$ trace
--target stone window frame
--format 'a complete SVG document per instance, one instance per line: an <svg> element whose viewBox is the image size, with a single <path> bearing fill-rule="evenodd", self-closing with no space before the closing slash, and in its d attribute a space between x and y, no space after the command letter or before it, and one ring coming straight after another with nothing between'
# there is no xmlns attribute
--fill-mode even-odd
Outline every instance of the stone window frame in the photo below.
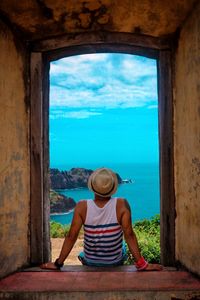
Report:
<svg viewBox="0 0 200 300"><path fill-rule="evenodd" d="M156 59L157 60L158 80L158 102L159 124L159 145L160 167L160 205L161 227L160 239L161 247L161 264L168 266L175 266L175 204L174 181L173 132L173 78L174 36L159 38L128 33L93 32L91 33L71 34L45 40L30 43L31 53L30 58L31 66L30 70L31 84L30 144L31 162L31 188L30 221L30 263L34 265L50 260L51 252L49 225L50 208L49 201L49 94L49 78L50 62L64 57L82 54L99 53L120 53L138 55Z"/></svg>

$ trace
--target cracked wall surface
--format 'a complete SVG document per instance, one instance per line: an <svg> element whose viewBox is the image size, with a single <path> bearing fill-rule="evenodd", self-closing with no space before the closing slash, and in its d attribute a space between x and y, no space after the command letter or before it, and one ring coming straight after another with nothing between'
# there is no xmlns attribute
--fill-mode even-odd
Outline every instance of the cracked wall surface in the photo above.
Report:
<svg viewBox="0 0 200 300"><path fill-rule="evenodd" d="M26 54L14 38L12 34L4 24L0 20L0 114L0 169L0 264L0 277L12 272L23 265L27 263L29 255L28 235L29 209L30 194L29 193L29 182L30 180L28 140L29 126L27 101L25 88L24 58Z"/></svg>
<svg viewBox="0 0 200 300"><path fill-rule="evenodd" d="M191 11L196 0L173 0L175 1L162 0L154 1L148 0L142 1L122 0L59 0L55 1L51 0L28 0L13 1L1 0L0 5L0 13L13 24L17 26L26 38L31 40L36 39L69 33L80 33L86 31L99 31L99 30L135 33L139 33L159 37L174 33L183 22L187 16Z"/></svg>
<svg viewBox="0 0 200 300"><path fill-rule="evenodd" d="M176 211L177 215L176 222L176 255L177 259L193 272L200 274L200 184L200 81L200 17L200 3L184 26L180 36L179 44L176 59L175 95L174 112L175 146L175 182L176 204Z"/></svg>

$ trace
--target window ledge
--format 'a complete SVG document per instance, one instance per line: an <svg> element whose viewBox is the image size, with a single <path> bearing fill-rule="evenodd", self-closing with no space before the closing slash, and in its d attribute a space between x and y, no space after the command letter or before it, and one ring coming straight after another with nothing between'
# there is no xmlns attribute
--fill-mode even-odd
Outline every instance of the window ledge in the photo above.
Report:
<svg viewBox="0 0 200 300"><path fill-rule="evenodd" d="M127 266L111 268L95 268L79 266L65 266L62 271L42 271L38 268L32 268L11 275L5 278L0 281L0 299L64 299L67 297L68 300L75 299L93 299L97 300L110 299L124 300L129 299L157 299L161 300L168 299L200 299L200 281L189 273L184 271L165 270L158 272L134 272L134 266Z"/></svg>

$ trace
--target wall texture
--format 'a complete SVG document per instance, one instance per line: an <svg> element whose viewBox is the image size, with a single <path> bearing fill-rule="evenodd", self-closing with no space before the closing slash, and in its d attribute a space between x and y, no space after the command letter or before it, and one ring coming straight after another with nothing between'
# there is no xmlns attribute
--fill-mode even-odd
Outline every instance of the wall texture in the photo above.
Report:
<svg viewBox="0 0 200 300"><path fill-rule="evenodd" d="M200 80L200 2L184 25L181 32L176 59L175 86L174 126L175 130L175 182L176 204L176 211L177 215L176 222L176 258L189 269L194 272L200 274L200 183Z"/></svg>
<svg viewBox="0 0 200 300"><path fill-rule="evenodd" d="M150 0L141 1L125 0L66 0L53 1L51 0L22 0L18 1L0 1L0 11L15 25L20 29L28 40L43 39L52 36L61 35L67 33L76 33L100 31L139 33L154 36L164 36L175 32L177 28L183 22L197 0L175 0L171 1L165 0L158 0L154 1Z"/></svg>
<svg viewBox="0 0 200 300"><path fill-rule="evenodd" d="M23 265L27 263L29 255L28 237L28 227L30 183L29 150L28 142L29 130L29 114L27 104L27 99L25 91L25 83L26 79L25 72L25 66L26 54L22 46L17 43L9 29L0 20L0 114L0 277L12 272Z"/></svg>

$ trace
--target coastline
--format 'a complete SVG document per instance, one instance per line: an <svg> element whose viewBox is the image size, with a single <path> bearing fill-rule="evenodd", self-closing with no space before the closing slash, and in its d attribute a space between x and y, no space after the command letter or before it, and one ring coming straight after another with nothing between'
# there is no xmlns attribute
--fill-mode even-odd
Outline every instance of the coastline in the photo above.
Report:
<svg viewBox="0 0 200 300"><path fill-rule="evenodd" d="M71 188L59 189L55 189L55 191L59 193L63 191L71 191L75 190L75 191L79 190L88 189L87 187L77 187L75 188Z"/></svg>
<svg viewBox="0 0 200 300"><path fill-rule="evenodd" d="M141 164L119 164L111 166L122 178L127 179L131 178L135 182L127 184L120 184L118 189L115 195L117 197L123 197L127 199L130 205L132 214L132 218L133 222L143 219L149 219L156 214L160 214L160 201L159 178L159 172L158 163L148 164ZM66 196L74 199L76 203L83 199L93 199L92 192L87 188L74 189L63 189L59 192ZM57 213L51 215L51 219L56 220L54 221L63 224L71 224L73 214L73 210L65 211L65 213ZM68 169L66 165L64 169Z"/></svg>
<svg viewBox="0 0 200 300"><path fill-rule="evenodd" d="M68 212L54 213L50 213L50 216L61 215L67 215L74 211L74 209L69 210Z"/></svg>

